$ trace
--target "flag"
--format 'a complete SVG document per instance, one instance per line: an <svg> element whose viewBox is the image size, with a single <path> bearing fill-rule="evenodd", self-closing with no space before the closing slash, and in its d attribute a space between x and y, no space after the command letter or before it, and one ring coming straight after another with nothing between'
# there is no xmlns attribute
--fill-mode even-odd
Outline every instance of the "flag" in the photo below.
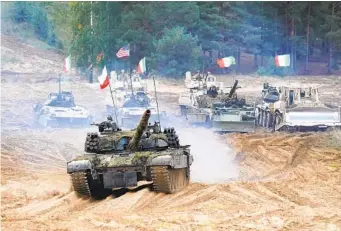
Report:
<svg viewBox="0 0 341 231"><path fill-rule="evenodd" d="M228 67L234 64L236 64L235 59L233 56L228 56L230 57L225 57L221 59L217 59L217 63L220 68L223 68Z"/></svg>
<svg viewBox="0 0 341 231"><path fill-rule="evenodd" d="M64 64L64 71L67 72L71 70L71 55L69 55L66 59L65 57Z"/></svg>
<svg viewBox="0 0 341 231"><path fill-rule="evenodd" d="M121 48L120 48L116 54L116 55L118 58L129 57L130 53L130 46L129 44L125 46L124 46Z"/></svg>
<svg viewBox="0 0 341 231"><path fill-rule="evenodd" d="M100 84L100 88L102 89L106 88L109 84L109 78L107 73L106 66L104 66L101 76L98 77L99 82Z"/></svg>
<svg viewBox="0 0 341 231"><path fill-rule="evenodd" d="M146 72L146 61L145 57L141 59L138 65L137 70L137 74L141 74Z"/></svg>
<svg viewBox="0 0 341 231"><path fill-rule="evenodd" d="M277 67L286 67L290 66L290 54L285 54L287 55L276 55L275 59L275 63Z"/></svg>

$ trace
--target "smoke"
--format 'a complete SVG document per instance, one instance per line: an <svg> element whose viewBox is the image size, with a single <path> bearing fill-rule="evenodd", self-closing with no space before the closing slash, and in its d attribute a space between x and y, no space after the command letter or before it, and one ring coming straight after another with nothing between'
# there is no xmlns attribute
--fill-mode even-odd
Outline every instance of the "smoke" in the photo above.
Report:
<svg viewBox="0 0 341 231"><path fill-rule="evenodd" d="M180 145L191 145L190 149L194 159L191 168L191 181L210 184L217 183L224 183L232 180L238 177L238 167L234 161L234 151L225 143L224 143L219 135L206 128L200 127L190 127L190 126L180 122L180 119L172 116L172 127L175 128L180 140Z"/></svg>

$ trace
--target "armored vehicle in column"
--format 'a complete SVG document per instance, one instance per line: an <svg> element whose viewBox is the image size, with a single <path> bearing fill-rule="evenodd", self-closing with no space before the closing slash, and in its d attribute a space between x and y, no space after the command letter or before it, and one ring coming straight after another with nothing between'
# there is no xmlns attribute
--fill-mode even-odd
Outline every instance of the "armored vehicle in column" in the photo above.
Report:
<svg viewBox="0 0 341 231"><path fill-rule="evenodd" d="M274 131L323 131L330 127L341 127L341 106L334 106L320 102L319 97L319 86L293 86L285 86L279 87L276 94L272 90L265 94L262 103L258 105L256 109L257 125L263 127L268 128Z"/></svg>
<svg viewBox="0 0 341 231"><path fill-rule="evenodd" d="M78 195L99 198L105 197L113 189L119 188L136 187L139 181L152 181L153 190L157 192L168 193L174 193L183 189L189 184L190 178L190 167L193 161L189 145L182 146L174 128L165 128L162 133L159 122L152 125L147 123L151 115L150 110L146 110L135 130L123 131L110 119L97 125L99 128L99 132L88 133L86 138L84 154L67 163L67 172L71 177L73 187Z"/></svg>
<svg viewBox="0 0 341 231"><path fill-rule="evenodd" d="M229 94L219 98L212 102L212 108L211 117L212 129L217 132L251 132L255 131L255 109L253 105L247 104L244 98L238 99L236 91L238 84L238 80L236 80L229 93Z"/></svg>
<svg viewBox="0 0 341 231"><path fill-rule="evenodd" d="M90 126L91 121L92 117L87 110L83 107L76 105L72 92L58 90L60 91L57 93L50 93L48 98L43 104L39 103L34 105L33 108L35 118L35 122L39 125L45 127L58 127L81 126Z"/></svg>

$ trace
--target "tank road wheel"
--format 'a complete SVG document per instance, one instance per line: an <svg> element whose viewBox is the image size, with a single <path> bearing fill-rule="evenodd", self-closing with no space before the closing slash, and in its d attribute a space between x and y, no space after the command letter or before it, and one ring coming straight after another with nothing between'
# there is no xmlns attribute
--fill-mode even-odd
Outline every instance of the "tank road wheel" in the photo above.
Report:
<svg viewBox="0 0 341 231"><path fill-rule="evenodd" d="M78 195L79 196L91 197L96 199L100 199L104 198L109 195L110 191L111 190L104 189L102 182L98 179L99 180L94 180L91 175L90 172L75 172L71 174L71 179L73 188Z"/></svg>
<svg viewBox="0 0 341 231"><path fill-rule="evenodd" d="M188 172L188 168L174 169L168 168L168 166L153 166L155 167L151 167L151 173L153 184L153 190L157 192L167 193L169 194L174 193L183 189L189 184L189 180L190 178Z"/></svg>
<svg viewBox="0 0 341 231"><path fill-rule="evenodd" d="M98 151L99 147L99 138L97 133L87 133L87 135L85 145L85 151L91 153L96 153Z"/></svg>

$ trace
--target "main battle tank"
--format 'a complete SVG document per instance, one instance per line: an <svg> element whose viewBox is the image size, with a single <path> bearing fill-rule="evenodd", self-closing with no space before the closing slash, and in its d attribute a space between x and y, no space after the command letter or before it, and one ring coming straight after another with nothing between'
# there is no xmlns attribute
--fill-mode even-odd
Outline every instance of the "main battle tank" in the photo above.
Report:
<svg viewBox="0 0 341 231"><path fill-rule="evenodd" d="M248 105L244 98L238 99L236 92L238 80L236 80L228 95L226 95L212 102L212 110L211 119L213 130L219 132L253 132L255 129L255 113L254 106Z"/></svg>
<svg viewBox="0 0 341 231"><path fill-rule="evenodd" d="M133 94L127 94L125 100L120 108L118 108L118 115L120 120L121 126L129 129L134 128L138 124L139 120L147 108L153 114L151 119L159 121L159 120L163 121L167 120L167 115L166 111L161 110L159 116L156 102L155 98L150 95L146 92L142 91L138 91Z"/></svg>
<svg viewBox="0 0 341 231"><path fill-rule="evenodd" d="M150 110L146 110L141 119L136 129L129 131L123 131L116 126L109 116L109 120L96 125L99 127L99 132L92 133L88 133L86 138L84 154L67 163L67 173L71 175L72 184L74 189L79 195L90 196L96 198L104 197L111 189L118 188L135 187L139 181L152 181L154 191L165 193L173 193L182 189L187 186L190 180L190 167L193 161L193 157L190 153L190 145L182 146L179 143L179 139L174 128L167 128L162 132L159 124L148 125L148 121L151 115Z"/></svg>
<svg viewBox="0 0 341 231"><path fill-rule="evenodd" d="M91 122L92 117L87 110L83 107L76 105L72 92L60 91L57 93L50 93L48 99L42 104L35 104L33 107L34 112L35 120L40 126L47 127L53 127L76 126L89 126Z"/></svg>

